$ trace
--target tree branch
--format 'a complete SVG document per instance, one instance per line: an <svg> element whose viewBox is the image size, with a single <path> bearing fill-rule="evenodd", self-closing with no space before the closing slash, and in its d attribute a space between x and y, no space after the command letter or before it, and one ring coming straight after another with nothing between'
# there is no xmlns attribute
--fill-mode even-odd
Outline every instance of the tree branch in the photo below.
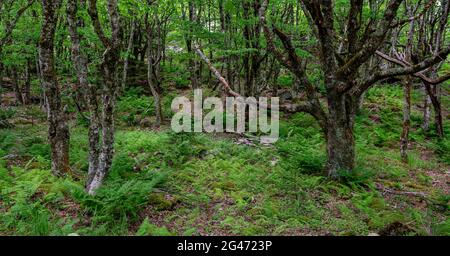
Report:
<svg viewBox="0 0 450 256"><path fill-rule="evenodd" d="M354 95L359 95L370 88L374 84L377 82L387 78L404 75L413 75L423 79L421 72L438 63L445 60L450 53L450 45L448 47L442 50L435 55L428 58L417 64L409 66L406 64L392 58L380 52L376 54L382 56L388 60L402 67L379 71L369 77L358 86L351 89L351 93ZM443 77L439 78L435 80L425 81L427 82L436 83L440 83L449 79L447 74ZM427 77L426 80L430 80Z"/></svg>
<svg viewBox="0 0 450 256"><path fill-rule="evenodd" d="M382 19L378 27L375 31L371 33L363 40L363 44L362 48L343 65L337 72L336 76L339 78L344 78L349 76L356 72L359 67L370 58L381 45L390 29L392 22L396 16L398 8L403 0L390 0L387 6Z"/></svg>
<svg viewBox="0 0 450 256"><path fill-rule="evenodd" d="M9 21L7 26L6 26L3 38L0 39L0 54L2 51L2 49L4 45L10 38L14 29L15 28L17 23L20 18L24 13L35 1L36 0L29 0L26 5L19 9L15 17L10 21Z"/></svg>
<svg viewBox="0 0 450 256"><path fill-rule="evenodd" d="M106 37L103 31L99 18L97 7L97 0L89 0L88 11L90 17L94 27L94 29L97 35L103 44L105 48L107 48L111 45L111 41Z"/></svg>

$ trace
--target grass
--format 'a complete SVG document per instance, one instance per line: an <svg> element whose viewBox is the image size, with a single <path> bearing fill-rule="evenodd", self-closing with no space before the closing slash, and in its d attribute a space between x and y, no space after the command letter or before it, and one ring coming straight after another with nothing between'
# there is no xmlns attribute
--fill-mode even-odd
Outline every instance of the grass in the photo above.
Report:
<svg viewBox="0 0 450 256"><path fill-rule="evenodd" d="M368 92L365 107L358 117L355 129L358 169L342 182L331 181L322 174L326 158L324 140L314 120L309 115L297 114L281 122L279 142L272 147L239 145L231 137L202 134L176 134L166 130L155 131L139 128L124 118L118 120L119 128L116 137L116 154L109 177L95 197L88 196L82 188L87 166L86 126L74 123L71 130L71 161L73 172L62 178L53 177L49 170L49 149L46 142L45 126L42 121L34 125L24 124L8 130L0 130L0 235L67 235L75 233L81 235L261 235L367 235L371 233L407 235L450 235L448 201L449 136L439 143L433 133L425 133L420 128L420 114L417 108L413 110L413 130L409 164L402 163L397 149L401 126L401 87L377 87ZM151 115L151 108L145 96L136 101L125 95L118 104L119 116L136 115ZM425 197L391 193L385 191L416 192L424 193ZM419 95L413 95L414 102L420 100ZM15 112L25 111L19 108Z"/></svg>

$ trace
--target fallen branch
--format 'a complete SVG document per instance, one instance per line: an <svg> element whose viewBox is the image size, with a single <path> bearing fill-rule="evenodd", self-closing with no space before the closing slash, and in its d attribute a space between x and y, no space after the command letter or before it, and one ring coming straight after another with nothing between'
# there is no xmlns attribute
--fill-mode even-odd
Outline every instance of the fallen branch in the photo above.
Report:
<svg viewBox="0 0 450 256"><path fill-rule="evenodd" d="M400 191L387 188L380 184L377 184L376 186L377 190L378 190L383 193L386 193L398 195L403 195L414 196L419 197L425 200L428 200L428 196L427 194L422 192L404 191Z"/></svg>
<svg viewBox="0 0 450 256"><path fill-rule="evenodd" d="M211 62L207 57L201 50L198 44L194 44L193 46L194 50L197 54L208 66L212 73L213 73L223 86L225 90L226 93L232 96L237 97L242 97L240 94L233 91L226 80L220 73L212 64Z"/></svg>
<svg viewBox="0 0 450 256"><path fill-rule="evenodd" d="M213 73L223 86L225 93L239 99L243 99L244 97L238 93L232 90L232 89L227 81L213 65L206 55L203 53L198 44L193 45L194 50L197 54L208 66L212 73ZM256 102L255 104L260 107L264 107L271 110L279 110L290 113L294 113L302 111L305 112L312 112L312 105L308 103L296 104L288 104L282 105L277 109L272 108L269 106ZM253 104L247 101L246 104Z"/></svg>

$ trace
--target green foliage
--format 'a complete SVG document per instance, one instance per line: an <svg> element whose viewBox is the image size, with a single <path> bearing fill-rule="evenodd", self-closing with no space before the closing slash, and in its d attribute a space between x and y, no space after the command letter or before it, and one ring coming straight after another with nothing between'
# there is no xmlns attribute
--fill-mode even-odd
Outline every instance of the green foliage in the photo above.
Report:
<svg viewBox="0 0 450 256"><path fill-rule="evenodd" d="M6 120L12 118L15 114L15 113L14 109L10 108L0 108L0 120Z"/></svg>
<svg viewBox="0 0 450 256"><path fill-rule="evenodd" d="M0 169L1 183L0 198L3 203L2 207L6 212L0 216L0 233L5 232L14 232L14 234L27 235L61 235L70 233L75 222L70 219L62 219L49 209L55 207L64 207L65 198L71 186L77 186L69 180L56 179L49 171L35 170L28 171L20 168L15 168L12 173L8 173L5 169Z"/></svg>
<svg viewBox="0 0 450 256"><path fill-rule="evenodd" d="M284 168L296 170L311 174L318 174L322 172L326 158L323 149L323 142L321 133L312 117L306 116L304 113L293 116L290 124L282 123L280 129L280 135L283 139L277 144L280 154L285 157Z"/></svg>
<svg viewBox="0 0 450 256"><path fill-rule="evenodd" d="M158 227L153 224L150 223L148 219L149 218L145 218L141 225L136 233L137 236L171 236L172 234L168 231L166 227Z"/></svg>
<svg viewBox="0 0 450 256"><path fill-rule="evenodd" d="M166 51L159 63L164 116L168 119L173 115L170 107L172 99L180 94L192 96L190 77L194 74L191 64L200 67L199 81L207 96L218 96L218 90L205 89L216 87L216 80L193 52L187 50L190 41L199 42L215 67L226 77L232 74L231 86L243 85L248 67L261 63L261 78L267 78L269 88L277 87L290 88L295 84L295 77L278 63L268 51L264 34L250 31L252 38L245 38L242 33L259 27L259 17L252 9L246 17L241 0L212 1L195 0L201 21L188 20L189 4L185 1L166 0L150 6L146 1L119 1L119 11L123 28L122 43L126 44L131 22L140 22L133 52L120 55L130 57L129 77L131 82L119 94L115 115L117 126L114 157L110 173L96 196L89 196L84 190L87 168L87 128L90 122L77 112L75 120L71 120L70 161L71 172L57 178L50 173L50 151L47 140L46 113L36 105L0 109L0 121L14 118L17 128L0 130L0 235L125 235L134 234L142 236L224 234L247 235L364 235L404 226L409 228L402 235L426 234L449 235L448 198L441 186L450 162L450 147L449 136L439 141L433 128L428 132L421 130L422 114L419 110L424 96L414 89L410 143L410 163L402 163L398 151L402 120L403 92L401 87L394 84L379 85L367 92L364 106L356 118L355 133L358 168L351 172L341 172L339 182L326 177L326 142L315 118L305 114L297 114L281 120L280 139L275 145L239 145L231 134L210 135L166 132L165 123L160 130L138 129L144 119L151 121L155 113L154 101L146 83L147 74L144 31L146 18L158 17L158 21L168 21L161 26L167 35L159 36ZM270 0L267 21L287 34L297 54L305 61L308 80L326 94L325 79L317 48L318 42L297 0ZM11 36L1 48L2 76L14 69L18 72L21 84L26 65L31 68L32 95L43 95L41 83L34 67L38 58L37 47L41 29L42 9L37 0L19 20ZM61 86L62 102L73 117L76 110L72 99L75 69L71 59L71 41L65 22L59 22L55 37L55 71ZM88 58L88 82L97 85L100 93L104 83L100 75L104 48L93 28L87 9L80 5L77 15L86 26L78 28L81 38L81 51ZM5 27L25 1L19 0L2 7L0 15L0 40L5 34ZM345 24L350 10L348 1L334 1L334 16L337 26ZM387 4L381 3L377 11L365 2L361 18L365 25L370 17L379 21ZM111 37L106 0L99 0L98 4L99 18L106 36ZM412 196L380 191L382 187L401 192L422 192L426 194L426 205ZM336 27L336 40L346 39L339 34L347 29ZM442 100L444 110L449 102L444 88ZM450 66L444 62L439 73L444 74ZM274 43L279 50L284 48L277 36ZM61 21L66 21L64 5L60 11ZM219 7L222 2L225 17L220 17ZM399 34L399 42L405 43L404 33ZM450 130L450 122L445 120L445 131ZM164 216L157 223L152 216ZM10 90L0 88L1 94ZM325 97L320 101L327 106Z"/></svg>
<svg viewBox="0 0 450 256"><path fill-rule="evenodd" d="M444 139L437 142L435 149L436 152L442 160L444 162L448 164L450 164L450 139L448 138L444 138Z"/></svg>
<svg viewBox="0 0 450 256"><path fill-rule="evenodd" d="M292 86L294 83L294 79L292 75L288 74L289 75L282 75L278 77L277 82L280 87L292 87Z"/></svg>
<svg viewBox="0 0 450 256"><path fill-rule="evenodd" d="M93 198L89 197L83 198L81 202L88 210L95 214L93 221L101 223L107 222L114 226L114 220L118 220L126 218L132 220L137 217L138 210L144 206L148 199L149 194L154 188L156 186L164 180L165 175L160 173L148 173L141 177L126 181L120 180L111 180L103 186Z"/></svg>

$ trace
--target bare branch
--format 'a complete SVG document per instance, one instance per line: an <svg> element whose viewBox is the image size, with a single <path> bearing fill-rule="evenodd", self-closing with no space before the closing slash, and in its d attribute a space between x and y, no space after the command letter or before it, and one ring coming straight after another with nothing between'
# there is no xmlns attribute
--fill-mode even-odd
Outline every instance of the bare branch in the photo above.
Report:
<svg viewBox="0 0 450 256"><path fill-rule="evenodd" d="M398 8L403 0L390 0L387 6L382 19L378 27L374 32L370 33L363 43L364 46L353 56L348 60L346 64L341 67L337 72L337 77L344 78L349 76L356 72L359 67L372 56L375 52L382 44L387 34L390 29L392 22L396 16Z"/></svg>
<svg viewBox="0 0 450 256"><path fill-rule="evenodd" d="M303 102L305 103L287 104L281 105L278 110L285 112L291 113L304 112L308 113L315 117L319 122L322 127L325 127L326 120L325 118L325 114L320 111L321 109L317 108L313 103L307 102ZM194 50L197 54L208 66L212 73L213 73L223 86L224 89L227 94L237 98L245 98L238 93L233 91L227 81L213 65L206 55L205 55L197 44L194 44L193 47ZM275 110L269 106L260 104L262 103L257 103L259 107L266 107L264 108Z"/></svg>
<svg viewBox="0 0 450 256"><path fill-rule="evenodd" d="M419 73L440 62L445 60L450 53L450 46L442 50L435 55L428 58L417 64L409 66L408 65L404 66L405 64L398 60L392 62L403 67L389 69L380 71L375 73L369 77L359 85L356 87L352 88L351 93L354 95L359 95L368 89L377 82L387 78L404 75L418 75L422 80ZM446 74L444 77L433 82L443 82L448 79ZM388 60L393 60L388 56ZM444 78L445 80L439 81Z"/></svg>

